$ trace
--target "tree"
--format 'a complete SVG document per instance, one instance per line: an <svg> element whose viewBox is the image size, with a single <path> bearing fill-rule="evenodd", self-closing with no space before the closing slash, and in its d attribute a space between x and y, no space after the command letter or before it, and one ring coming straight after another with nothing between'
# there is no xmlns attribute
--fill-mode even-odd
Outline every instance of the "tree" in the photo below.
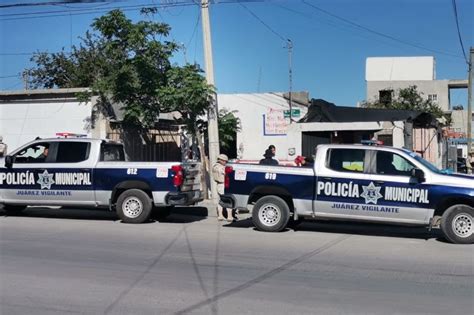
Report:
<svg viewBox="0 0 474 315"><path fill-rule="evenodd" d="M236 132L241 131L241 122L239 118L235 116L236 111L229 111L225 109L221 109L218 116L219 134L220 147L222 150L226 150L230 149L230 145L235 141Z"/></svg>
<svg viewBox="0 0 474 315"><path fill-rule="evenodd" d="M435 117L440 119L445 118L448 125L450 121L450 117L446 115L440 107L431 100L423 98L423 93L418 91L416 86L410 86L407 88L403 88L398 90L397 97L386 101L382 100L371 102L364 102L361 106L368 108L390 109L405 110L410 110L422 112L431 114Z"/></svg>
<svg viewBox="0 0 474 315"><path fill-rule="evenodd" d="M182 67L171 64L170 59L178 49L178 45L172 41L165 40L171 30L167 24L148 21L131 22L121 10L114 10L94 20L91 31L86 32L79 47L74 46L71 53L62 52L50 54L38 51L31 59L37 66L26 71L34 88L55 88L89 87L91 91L80 95L82 100L88 100L93 94L98 96L97 106L102 113L109 114L110 102L123 105L124 123L139 128L152 128L157 121L160 112L179 111L187 121L205 113L210 105L213 88L207 85L198 66L188 65ZM148 9L141 13L153 13L154 9ZM191 123L186 126L192 128Z"/></svg>

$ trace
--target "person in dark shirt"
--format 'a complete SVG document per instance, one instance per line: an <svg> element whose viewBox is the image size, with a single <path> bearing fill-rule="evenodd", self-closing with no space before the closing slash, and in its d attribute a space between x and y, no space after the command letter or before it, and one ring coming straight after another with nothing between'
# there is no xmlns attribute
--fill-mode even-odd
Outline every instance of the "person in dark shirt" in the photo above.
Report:
<svg viewBox="0 0 474 315"><path fill-rule="evenodd" d="M277 163L279 162L274 159L273 158L274 155L271 149L267 149L265 152L264 157L264 159L261 159L259 163L261 165L280 165Z"/></svg>
<svg viewBox="0 0 474 315"><path fill-rule="evenodd" d="M313 167L314 165L314 158L312 156L308 156L303 159L302 166L305 167Z"/></svg>

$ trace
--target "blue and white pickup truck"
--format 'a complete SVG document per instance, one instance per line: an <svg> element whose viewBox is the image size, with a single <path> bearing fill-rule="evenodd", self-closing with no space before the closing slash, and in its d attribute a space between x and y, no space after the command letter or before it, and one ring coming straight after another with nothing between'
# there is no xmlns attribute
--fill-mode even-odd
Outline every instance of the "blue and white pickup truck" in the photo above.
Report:
<svg viewBox="0 0 474 315"><path fill-rule="evenodd" d="M466 175L447 175L416 154L408 150L390 147L363 145L321 145L317 147L314 166L310 168L240 164L229 165L226 170L225 193L220 199L220 204L227 208L251 210L253 223L259 230L273 232L281 231L287 227L288 223L296 223L305 218L331 220L352 220L390 224L433 226L440 226L445 238L454 243L474 243L474 177Z"/></svg>
<svg viewBox="0 0 474 315"><path fill-rule="evenodd" d="M162 162L126 162L123 145L106 140L79 138L55 138L53 139L38 139L23 146L0 160L0 202L6 212L18 212L29 206L64 206L106 208L117 212L122 221L128 223L141 223L148 220L153 209L157 207L162 217L168 214L170 205L192 205L201 200L200 175L200 165L196 163Z"/></svg>

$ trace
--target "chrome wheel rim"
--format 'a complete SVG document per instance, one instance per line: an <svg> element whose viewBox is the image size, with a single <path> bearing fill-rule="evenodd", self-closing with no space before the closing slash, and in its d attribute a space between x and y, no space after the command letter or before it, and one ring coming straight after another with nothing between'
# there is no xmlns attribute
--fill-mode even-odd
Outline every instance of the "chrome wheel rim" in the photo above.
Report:
<svg viewBox="0 0 474 315"><path fill-rule="evenodd" d="M455 216L452 222L452 229L455 235L462 238L466 238L472 235L473 233L474 226L473 225L473 219L471 215L464 213L462 213Z"/></svg>
<svg viewBox="0 0 474 315"><path fill-rule="evenodd" d="M281 217L281 212L280 208L273 204L264 204L261 208L260 206L259 215L260 222L261 222L266 226L273 226L277 224L280 221Z"/></svg>
<svg viewBox="0 0 474 315"><path fill-rule="evenodd" d="M137 218L143 211L143 205L140 199L132 196L125 199L123 205L123 211L125 215L129 218Z"/></svg>

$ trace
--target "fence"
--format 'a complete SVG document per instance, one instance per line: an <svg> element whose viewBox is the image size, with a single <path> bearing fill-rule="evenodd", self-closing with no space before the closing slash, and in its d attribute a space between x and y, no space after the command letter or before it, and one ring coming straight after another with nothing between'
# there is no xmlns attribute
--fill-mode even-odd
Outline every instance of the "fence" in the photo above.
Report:
<svg viewBox="0 0 474 315"><path fill-rule="evenodd" d="M181 151L180 146L181 142L180 138L181 134L178 126L173 125L169 122L160 122L156 129L150 129L146 130L133 128L124 128L116 125L115 128L109 127L107 134L107 138L115 141L119 141L123 143L125 148L125 153L130 161L181 161Z"/></svg>

